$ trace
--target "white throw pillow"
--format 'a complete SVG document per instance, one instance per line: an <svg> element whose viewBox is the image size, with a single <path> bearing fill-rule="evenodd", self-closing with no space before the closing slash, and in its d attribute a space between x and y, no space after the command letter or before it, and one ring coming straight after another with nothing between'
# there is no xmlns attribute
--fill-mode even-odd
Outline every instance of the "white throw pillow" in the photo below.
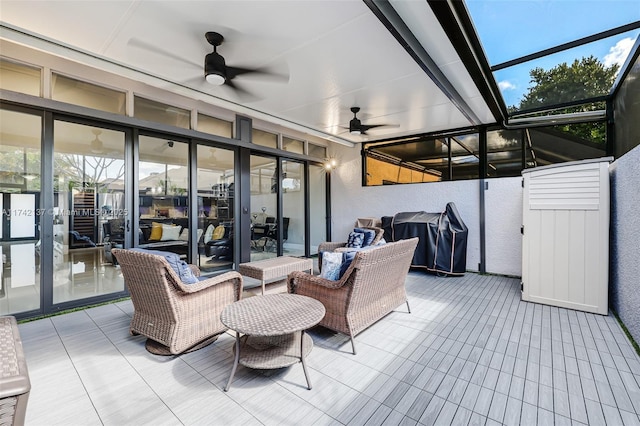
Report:
<svg viewBox="0 0 640 426"><path fill-rule="evenodd" d="M214 230L214 227L211 223L207 228L205 232L203 241L204 243L205 244L212 240L212 238Z"/></svg>
<svg viewBox="0 0 640 426"><path fill-rule="evenodd" d="M160 241L166 241L179 240L181 228L183 227L179 226L165 224L162 224L162 236Z"/></svg>
<svg viewBox="0 0 640 426"><path fill-rule="evenodd" d="M189 239L189 228L184 228L180 234L179 238L178 239L182 241L188 241Z"/></svg>
<svg viewBox="0 0 640 426"><path fill-rule="evenodd" d="M323 252L322 257L322 269L320 277L331 280L338 280L340 275L340 270L343 258L343 254L338 252Z"/></svg>

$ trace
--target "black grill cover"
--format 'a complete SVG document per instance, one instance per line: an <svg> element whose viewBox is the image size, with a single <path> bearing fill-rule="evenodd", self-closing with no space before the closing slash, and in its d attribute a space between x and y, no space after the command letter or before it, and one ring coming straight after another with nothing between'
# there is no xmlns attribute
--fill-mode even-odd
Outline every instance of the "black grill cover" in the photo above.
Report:
<svg viewBox="0 0 640 426"><path fill-rule="evenodd" d="M388 216L381 219L386 241L396 241L416 237L420 239L413 258L412 266L425 268L430 271L448 275L463 275L466 270L466 251L468 230L458 213L454 203L448 203L444 212L440 213L414 212L405 212L399 213L392 217Z"/></svg>

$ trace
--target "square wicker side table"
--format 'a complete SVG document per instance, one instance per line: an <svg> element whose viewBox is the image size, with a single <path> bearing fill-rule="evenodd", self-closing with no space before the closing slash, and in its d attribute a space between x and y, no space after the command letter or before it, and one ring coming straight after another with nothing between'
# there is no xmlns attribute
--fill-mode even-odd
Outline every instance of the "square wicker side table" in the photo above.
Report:
<svg viewBox="0 0 640 426"><path fill-rule="evenodd" d="M291 272L296 271L309 271L313 274L313 259L285 256L281 256L252 262L240 263L238 270L241 275L256 279L261 281L262 295L265 293L265 283L284 278Z"/></svg>

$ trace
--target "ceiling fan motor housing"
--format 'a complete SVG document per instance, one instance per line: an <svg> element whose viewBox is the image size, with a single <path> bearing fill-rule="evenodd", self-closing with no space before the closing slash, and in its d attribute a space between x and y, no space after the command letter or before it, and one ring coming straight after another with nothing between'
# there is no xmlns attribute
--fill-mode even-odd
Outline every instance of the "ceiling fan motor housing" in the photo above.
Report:
<svg viewBox="0 0 640 426"><path fill-rule="evenodd" d="M205 73L205 77L208 82L219 85L224 84L227 79L226 72L225 73L226 67L224 58L216 52L213 52L206 55L205 60L204 69Z"/></svg>
<svg viewBox="0 0 640 426"><path fill-rule="evenodd" d="M349 128L350 133L355 134L360 134L361 132L361 122L358 118L354 118L350 121Z"/></svg>

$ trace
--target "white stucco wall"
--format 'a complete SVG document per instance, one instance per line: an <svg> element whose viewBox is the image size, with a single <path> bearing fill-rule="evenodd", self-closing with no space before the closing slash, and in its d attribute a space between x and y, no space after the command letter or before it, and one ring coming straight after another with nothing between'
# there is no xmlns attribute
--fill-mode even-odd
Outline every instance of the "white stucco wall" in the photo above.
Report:
<svg viewBox="0 0 640 426"><path fill-rule="evenodd" d="M339 161L339 167L331 173L332 241L345 241L355 222L358 217L374 217L391 216L399 212L417 211L442 212L448 202L454 202L463 220L469 229L467 245L467 270L477 271L480 258L479 217L479 197L478 180L367 187L362 186L360 148L336 147L332 153Z"/></svg>
<svg viewBox="0 0 640 426"><path fill-rule="evenodd" d="M612 202L610 233L610 304L622 320L626 326L636 342L640 342L640 252L638 246L640 239L640 193L637 186L640 181L640 145L636 147L617 160L610 166L611 184L611 204Z"/></svg>
<svg viewBox="0 0 640 426"><path fill-rule="evenodd" d="M391 216L398 212L417 211L438 212L443 211L448 202L454 202L462 218L469 229L467 252L467 270L477 271L480 260L480 208L479 181L475 180L367 187L362 186L360 148L333 148L332 155L339 159L339 167L332 172L332 204L332 241L344 241L358 217L374 217ZM522 190L520 177L487 180L488 186L485 192L486 271L490 273L521 276L522 244L520 230L522 222Z"/></svg>

